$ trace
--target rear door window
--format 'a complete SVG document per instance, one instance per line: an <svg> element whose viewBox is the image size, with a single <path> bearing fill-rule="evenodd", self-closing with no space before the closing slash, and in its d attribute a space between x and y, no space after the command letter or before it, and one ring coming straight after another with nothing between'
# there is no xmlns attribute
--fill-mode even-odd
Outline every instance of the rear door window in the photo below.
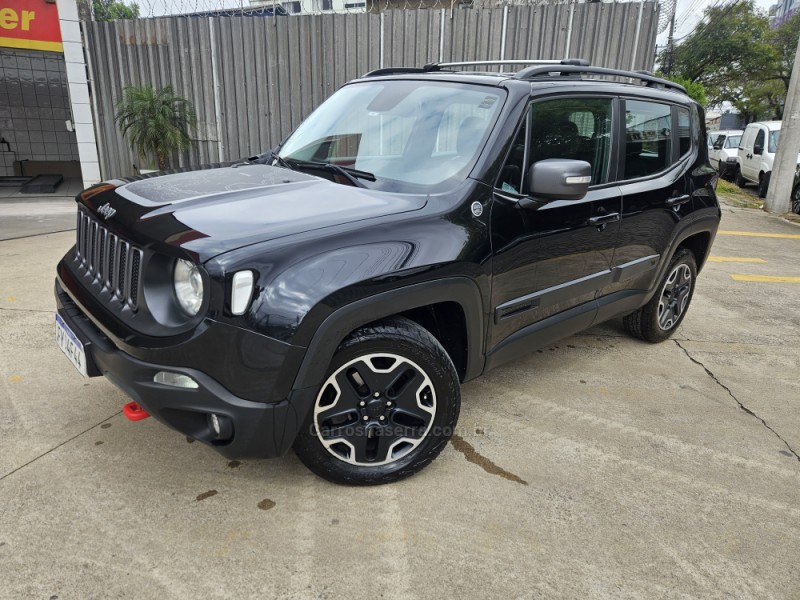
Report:
<svg viewBox="0 0 800 600"><path fill-rule="evenodd" d="M636 100L625 100L625 141L623 179L634 179L657 173L672 165L672 121L670 105Z"/></svg>

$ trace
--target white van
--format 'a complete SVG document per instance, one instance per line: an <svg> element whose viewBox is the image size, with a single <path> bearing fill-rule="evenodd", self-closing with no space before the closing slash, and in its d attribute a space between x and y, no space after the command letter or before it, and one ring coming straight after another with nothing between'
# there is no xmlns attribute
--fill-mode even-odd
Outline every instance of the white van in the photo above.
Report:
<svg viewBox="0 0 800 600"><path fill-rule="evenodd" d="M749 182L758 184L758 195L762 198L766 196L775 155L780 135L781 121L765 121L748 124L744 131L738 150L735 182L739 187L743 187Z"/></svg>

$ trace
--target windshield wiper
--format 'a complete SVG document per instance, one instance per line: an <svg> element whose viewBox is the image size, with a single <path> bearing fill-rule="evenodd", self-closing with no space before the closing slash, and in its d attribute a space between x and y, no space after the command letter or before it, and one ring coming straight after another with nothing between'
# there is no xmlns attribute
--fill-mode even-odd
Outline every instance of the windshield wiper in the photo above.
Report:
<svg viewBox="0 0 800 600"><path fill-rule="evenodd" d="M367 187L358 179L363 179L369 181L376 181L376 176L372 173L331 163L298 160L296 159L284 159L277 157L282 161L290 168L295 169L304 170L302 169L325 171L336 173L343 176L356 186L364 188Z"/></svg>
<svg viewBox="0 0 800 600"><path fill-rule="evenodd" d="M270 150L270 151L257 155L248 158L247 161L252 164L277 165L288 169L292 169L294 168L274 150Z"/></svg>

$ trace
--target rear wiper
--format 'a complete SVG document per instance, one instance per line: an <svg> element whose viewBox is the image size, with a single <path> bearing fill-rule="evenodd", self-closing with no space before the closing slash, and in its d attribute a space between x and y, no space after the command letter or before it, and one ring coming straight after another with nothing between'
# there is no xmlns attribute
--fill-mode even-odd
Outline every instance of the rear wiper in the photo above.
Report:
<svg viewBox="0 0 800 600"><path fill-rule="evenodd" d="M333 172L343 176L356 186L361 187L367 187L358 179L363 179L369 181L376 181L376 176L372 173L331 163L316 162L291 159L279 159L286 164L288 168L303 170L304 169Z"/></svg>

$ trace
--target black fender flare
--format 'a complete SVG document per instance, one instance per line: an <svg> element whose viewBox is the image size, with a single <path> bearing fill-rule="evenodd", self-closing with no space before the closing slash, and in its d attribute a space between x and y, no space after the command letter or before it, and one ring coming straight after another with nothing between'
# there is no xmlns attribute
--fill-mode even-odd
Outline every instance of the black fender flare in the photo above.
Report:
<svg viewBox="0 0 800 600"><path fill-rule="evenodd" d="M484 350L486 317L484 313L480 288L475 281L467 277L450 277L406 286L357 300L334 311L318 327L308 347L292 386L293 390L316 388L322 384L330 361L338 346L348 334L359 327L383 318L419 307L445 302L455 302L461 306L465 317L468 349L465 381L476 377L482 373L485 361Z"/></svg>
<svg viewBox="0 0 800 600"><path fill-rule="evenodd" d="M697 264L698 274L705 264L710 253L716 234L719 224L719 216L710 214L695 219L680 228L675 234L661 260L651 288L646 295L645 303L649 301L658 290L658 286L665 274L671 260L677 250L684 241L693 236L701 233L705 233L709 234L709 243L702 261Z"/></svg>

